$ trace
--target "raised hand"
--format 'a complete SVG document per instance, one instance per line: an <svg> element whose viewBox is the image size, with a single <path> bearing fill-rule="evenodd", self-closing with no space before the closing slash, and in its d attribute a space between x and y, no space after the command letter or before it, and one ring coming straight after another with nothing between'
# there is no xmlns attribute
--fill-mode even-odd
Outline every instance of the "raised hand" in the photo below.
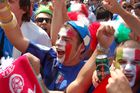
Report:
<svg viewBox="0 0 140 93"><path fill-rule="evenodd" d="M116 1L118 0L103 0L102 2L104 7L113 13L117 13L121 11L119 10L122 10L120 4Z"/></svg>
<svg viewBox="0 0 140 93"><path fill-rule="evenodd" d="M120 69L113 69L109 72L111 73L111 77L108 79L108 83L106 87L108 93L124 93L125 90L125 93L132 93L131 86L130 88L129 82L123 73Z"/></svg>
<svg viewBox="0 0 140 93"><path fill-rule="evenodd" d="M106 48L110 48L109 47L112 43L112 42L114 39L114 33L115 31L113 27L108 25L101 25L97 31L97 34L96 34L98 41L102 47Z"/></svg>

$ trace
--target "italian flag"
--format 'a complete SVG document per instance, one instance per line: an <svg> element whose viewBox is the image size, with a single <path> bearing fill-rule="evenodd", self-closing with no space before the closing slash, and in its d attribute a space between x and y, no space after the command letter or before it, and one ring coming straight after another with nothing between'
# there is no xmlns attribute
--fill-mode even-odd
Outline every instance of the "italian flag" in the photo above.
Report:
<svg viewBox="0 0 140 93"><path fill-rule="evenodd" d="M116 55L116 61L117 61L121 59L126 59L132 61L133 60L140 61L140 49L130 48L123 48L119 47L121 48L117 48Z"/></svg>

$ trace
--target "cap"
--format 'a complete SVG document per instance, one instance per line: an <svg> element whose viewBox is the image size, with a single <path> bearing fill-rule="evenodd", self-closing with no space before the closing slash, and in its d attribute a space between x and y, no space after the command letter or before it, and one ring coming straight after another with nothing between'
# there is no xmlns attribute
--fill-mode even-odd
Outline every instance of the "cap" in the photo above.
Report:
<svg viewBox="0 0 140 93"><path fill-rule="evenodd" d="M44 5L40 5L36 11L35 12L35 16L39 14L40 13L46 13L52 15L52 11L49 9L50 8Z"/></svg>
<svg viewBox="0 0 140 93"><path fill-rule="evenodd" d="M67 21L67 23L73 27L80 35L80 36L83 40L85 46L85 50L87 50L89 48L90 44L90 38L91 40L89 29L88 31L88 27L81 22L77 21Z"/></svg>

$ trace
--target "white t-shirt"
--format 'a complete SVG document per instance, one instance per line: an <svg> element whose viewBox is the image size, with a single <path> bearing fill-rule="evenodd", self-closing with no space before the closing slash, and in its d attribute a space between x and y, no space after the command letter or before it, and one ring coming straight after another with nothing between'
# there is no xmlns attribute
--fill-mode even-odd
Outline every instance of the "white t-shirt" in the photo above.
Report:
<svg viewBox="0 0 140 93"><path fill-rule="evenodd" d="M29 22L23 22L21 26L21 30L24 37L25 37L31 41L35 43L40 44L45 46L50 47L52 46L50 38L46 32L41 28L31 21ZM21 54L21 52L14 47L13 50L13 58L16 58L20 56Z"/></svg>

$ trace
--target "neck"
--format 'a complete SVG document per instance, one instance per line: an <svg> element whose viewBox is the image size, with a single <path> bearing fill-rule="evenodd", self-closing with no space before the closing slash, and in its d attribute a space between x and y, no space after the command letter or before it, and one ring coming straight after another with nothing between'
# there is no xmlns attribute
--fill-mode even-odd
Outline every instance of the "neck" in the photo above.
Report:
<svg viewBox="0 0 140 93"><path fill-rule="evenodd" d="M138 82L137 85L136 83L132 89L133 93L138 93L138 89L140 89L140 84Z"/></svg>
<svg viewBox="0 0 140 93"><path fill-rule="evenodd" d="M71 57L71 61L70 59L68 63L68 61L64 61L63 64L63 65L68 66L74 66L78 64L79 64L80 60L81 59L77 56L72 58Z"/></svg>
<svg viewBox="0 0 140 93"><path fill-rule="evenodd" d="M18 23L21 28L22 22L22 15L20 16L16 16L17 20Z"/></svg>

